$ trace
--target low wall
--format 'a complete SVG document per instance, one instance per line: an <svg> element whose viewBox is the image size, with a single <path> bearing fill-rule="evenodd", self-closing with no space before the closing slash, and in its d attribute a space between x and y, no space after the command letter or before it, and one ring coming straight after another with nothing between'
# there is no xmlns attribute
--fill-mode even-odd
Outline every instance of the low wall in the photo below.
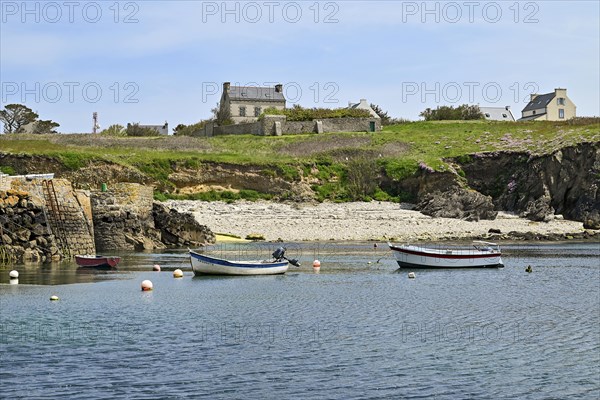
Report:
<svg viewBox="0 0 600 400"><path fill-rule="evenodd" d="M285 134L321 133L326 132L369 132L373 131L371 123L374 123L374 131L381 131L381 125L380 120L376 118L334 118L306 121L287 121L286 116L280 115L266 115L260 121L248 123L244 123L222 126L206 126L204 130L198 132L198 136L236 135L247 134L270 136ZM317 122L321 123L320 132L319 130ZM276 129L277 122L280 129Z"/></svg>
<svg viewBox="0 0 600 400"><path fill-rule="evenodd" d="M95 244L98 251L157 249L166 247L160 242L160 233L155 227L152 211L153 207L153 187L130 183L118 183L111 186L104 192L95 192L91 198L92 202L92 211L95 234Z"/></svg>
<svg viewBox="0 0 600 400"><path fill-rule="evenodd" d="M213 136L224 135L238 135L245 134L262 135L262 122L254 122L252 123L243 123L230 125L220 126L215 126L212 131Z"/></svg>

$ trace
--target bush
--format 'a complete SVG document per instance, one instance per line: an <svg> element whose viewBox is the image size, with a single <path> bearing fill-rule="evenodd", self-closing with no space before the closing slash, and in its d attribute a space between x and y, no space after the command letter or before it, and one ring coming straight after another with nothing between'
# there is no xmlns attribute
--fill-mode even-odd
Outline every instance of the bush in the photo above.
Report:
<svg viewBox="0 0 600 400"><path fill-rule="evenodd" d="M310 121L315 119L338 118L367 118L372 117L368 110L341 108L336 109L316 108L304 108L298 105L294 105L291 109L277 109L272 107L265 109L258 119L264 118L264 115L285 115L288 121Z"/></svg>
<svg viewBox="0 0 600 400"><path fill-rule="evenodd" d="M428 108L420 113L419 115L425 119L425 121L448 120L470 120L483 119L483 115L477 105L472 105L464 104L455 108L452 106L439 106L435 109Z"/></svg>
<svg viewBox="0 0 600 400"><path fill-rule="evenodd" d="M375 159L364 157L361 157L350 160L347 166L346 181L348 194L352 200L360 200L372 196L377 188L377 183L379 172L379 168Z"/></svg>
<svg viewBox="0 0 600 400"><path fill-rule="evenodd" d="M173 131L174 135L179 136L198 136L199 134L204 128L207 123L211 122L211 120L203 120L191 125L180 124L175 127Z"/></svg>
<svg viewBox="0 0 600 400"><path fill-rule="evenodd" d="M146 127L141 127L138 123L130 124L128 123L126 131L126 135L129 136L139 137L158 136L160 135L159 132L154 129Z"/></svg>
<svg viewBox="0 0 600 400"><path fill-rule="evenodd" d="M102 135L113 136L126 136L127 132L126 133L125 127L119 124L114 124L105 129L99 133Z"/></svg>

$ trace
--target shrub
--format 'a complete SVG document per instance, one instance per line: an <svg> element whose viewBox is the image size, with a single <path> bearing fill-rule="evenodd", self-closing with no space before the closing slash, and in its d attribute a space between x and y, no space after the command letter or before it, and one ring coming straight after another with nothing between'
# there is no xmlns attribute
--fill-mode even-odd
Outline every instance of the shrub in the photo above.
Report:
<svg viewBox="0 0 600 400"><path fill-rule="evenodd" d="M373 194L377 188L377 179L379 174L378 167L376 160L372 158L360 157L349 161L347 166L346 181L348 194L352 200L359 200L373 195Z"/></svg>
<svg viewBox="0 0 600 400"><path fill-rule="evenodd" d="M154 129L146 127L141 127L138 123L130 124L128 123L126 131L126 135L129 136L141 137L154 136L159 136L159 132Z"/></svg>
<svg viewBox="0 0 600 400"><path fill-rule="evenodd" d="M419 115L425 119L425 121L448 120L470 120L483 119L483 115L477 105L472 105L464 104L455 108L452 106L439 106L435 109L428 108L420 113Z"/></svg>
<svg viewBox="0 0 600 400"><path fill-rule="evenodd" d="M318 108L304 108L298 105L294 105L291 109L277 109L272 107L265 109L258 119L264 118L264 115L285 115L288 121L310 121L315 119L338 118L367 118L371 117L369 111L360 109L356 109L340 108L336 109Z"/></svg>

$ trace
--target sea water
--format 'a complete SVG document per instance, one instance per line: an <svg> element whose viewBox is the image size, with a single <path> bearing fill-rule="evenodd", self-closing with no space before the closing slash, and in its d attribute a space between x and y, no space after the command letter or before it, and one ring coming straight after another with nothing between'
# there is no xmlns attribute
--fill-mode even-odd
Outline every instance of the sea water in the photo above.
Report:
<svg viewBox="0 0 600 400"><path fill-rule="evenodd" d="M184 250L156 253L124 253L117 272L81 271L71 262L49 266L27 265L0 268L0 398L151 399L163 398L260 399L306 398L351 399L433 398L440 399L517 399L567 398L598 399L600 395L600 244L516 244L503 246L505 269L417 270L415 279L407 279L408 270L399 270L387 247L370 243L286 244L289 257L299 257L303 265L282 276L240 277L194 277L189 268L189 258ZM278 244L226 245L212 249L214 254L230 258L266 258ZM7 274L14 267L20 271L19 284L11 284ZM147 278L154 283L154 291L141 292L140 283ZM171 270L178 268L185 270L184 278L174 279ZM318 274L311 265L317 257L322 263ZM151 272L153 263L161 265L163 272ZM529 264L534 272L524 272ZM61 300L48 300L54 294Z"/></svg>

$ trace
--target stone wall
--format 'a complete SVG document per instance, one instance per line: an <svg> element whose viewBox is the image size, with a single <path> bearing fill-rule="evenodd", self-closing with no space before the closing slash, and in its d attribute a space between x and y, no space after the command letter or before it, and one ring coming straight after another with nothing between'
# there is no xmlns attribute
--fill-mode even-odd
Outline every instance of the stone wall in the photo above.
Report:
<svg viewBox="0 0 600 400"><path fill-rule="evenodd" d="M31 176L26 177L11 177L11 189L26 193L33 204L38 204L42 209L47 220L44 223L52 232L63 257L69 257L78 254L95 254L92 222L90 212L89 192L75 190L70 181L63 179L44 179ZM50 205L50 199L44 190L44 181L49 182L52 188L51 192L55 195L55 203Z"/></svg>
<svg viewBox="0 0 600 400"><path fill-rule="evenodd" d="M250 123L243 123L230 125L220 126L215 126L213 129L213 136L224 135L238 135L245 134L262 135L262 126L261 122L252 122Z"/></svg>
<svg viewBox="0 0 600 400"><path fill-rule="evenodd" d="M95 233L95 243L97 251L132 250L157 249L166 247L160 242L160 233L155 227L152 213L153 201L153 187L130 183L119 183L111 186L104 192L96 192L91 196L93 221Z"/></svg>
<svg viewBox="0 0 600 400"><path fill-rule="evenodd" d="M44 210L44 205L32 199L29 193L12 189L7 190L0 190L0 263L43 262L53 260L60 260L62 256L54 237L49 228Z"/></svg>
<svg viewBox="0 0 600 400"><path fill-rule="evenodd" d="M334 118L306 121L287 121L286 116L280 115L265 115L262 120L256 122L244 123L222 126L206 126L204 130L198 134L202 136L233 135L249 134L270 136L284 134L322 133L325 132L367 132L371 131L371 123L375 124L375 131L381 131L381 124L379 119L375 118ZM279 122L280 132L274 127ZM321 125L320 129L317 124Z"/></svg>

